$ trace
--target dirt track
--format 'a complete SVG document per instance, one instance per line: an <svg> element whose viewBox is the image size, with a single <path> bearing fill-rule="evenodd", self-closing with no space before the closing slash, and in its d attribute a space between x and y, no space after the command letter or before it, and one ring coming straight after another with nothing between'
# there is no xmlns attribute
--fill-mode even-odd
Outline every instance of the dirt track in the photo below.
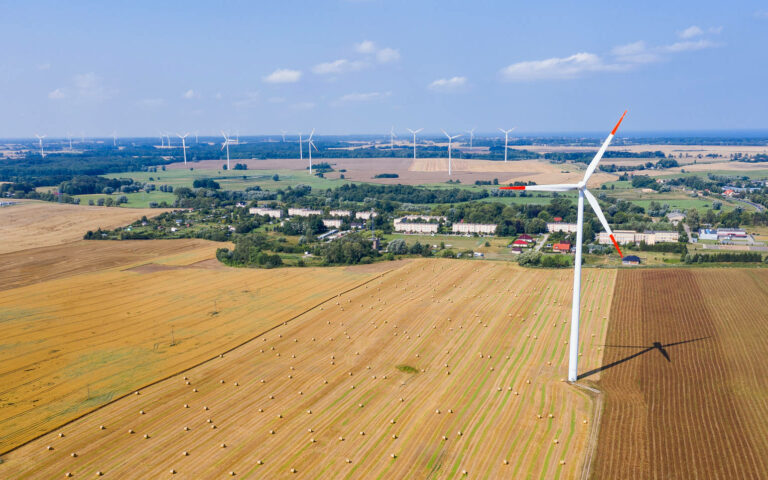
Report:
<svg viewBox="0 0 768 480"><path fill-rule="evenodd" d="M575 478L581 473L583 455L591 427L592 400L583 392L561 381L566 372L571 271L529 270L498 262L447 260L417 260L324 304L226 355L129 396L4 456L0 475L7 478L58 477L71 470L76 476L93 476L97 470L118 478L170 478L174 469L174 478L218 478L233 471L240 478L461 478L464 469L470 478ZM585 272L582 369L598 367L615 271L590 269ZM241 311L245 318L264 315L260 310Z"/></svg>
<svg viewBox="0 0 768 480"><path fill-rule="evenodd" d="M618 275L604 360L604 370L599 385L606 395L593 478L716 479L768 479L768 358L765 341L768 336L768 270L701 269L697 270L667 270L621 271Z"/></svg>

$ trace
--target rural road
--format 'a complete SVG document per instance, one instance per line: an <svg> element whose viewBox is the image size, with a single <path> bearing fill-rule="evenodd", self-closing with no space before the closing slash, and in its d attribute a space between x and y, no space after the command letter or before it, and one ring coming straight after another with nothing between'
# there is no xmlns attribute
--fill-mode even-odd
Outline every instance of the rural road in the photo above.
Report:
<svg viewBox="0 0 768 480"><path fill-rule="evenodd" d="M539 243L535 246L535 250L538 251L540 251L542 247L546 242L549 236L549 234L544 234L541 239L540 243Z"/></svg>

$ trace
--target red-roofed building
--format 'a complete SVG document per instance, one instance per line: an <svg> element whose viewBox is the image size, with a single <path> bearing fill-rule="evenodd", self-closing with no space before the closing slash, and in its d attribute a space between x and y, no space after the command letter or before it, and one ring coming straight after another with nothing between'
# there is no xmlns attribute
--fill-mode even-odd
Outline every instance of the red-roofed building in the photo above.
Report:
<svg viewBox="0 0 768 480"><path fill-rule="evenodd" d="M562 222L562 217L557 216L559 217L554 217L553 220L555 222Z"/></svg>
<svg viewBox="0 0 768 480"><path fill-rule="evenodd" d="M527 234L521 234L518 238L518 240L522 240L528 243L532 243L534 241L532 236L531 236Z"/></svg>
<svg viewBox="0 0 768 480"><path fill-rule="evenodd" d="M514 246L528 247L528 242L524 241L526 240L517 239L511 244Z"/></svg>
<svg viewBox="0 0 768 480"><path fill-rule="evenodd" d="M569 253L571 248L571 244L569 243L555 243L552 248L554 252L567 253Z"/></svg>

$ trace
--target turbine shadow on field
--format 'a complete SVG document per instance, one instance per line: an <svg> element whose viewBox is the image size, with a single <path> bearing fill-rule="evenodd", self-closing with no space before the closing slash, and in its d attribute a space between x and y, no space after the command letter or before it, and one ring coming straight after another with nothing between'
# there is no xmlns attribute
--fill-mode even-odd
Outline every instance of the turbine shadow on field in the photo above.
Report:
<svg viewBox="0 0 768 480"><path fill-rule="evenodd" d="M704 340L711 337L707 336L665 344L661 342L656 341L649 345L603 345L604 347L613 348L622 348L643 349L630 355L600 367L581 374L576 378L582 379L611 368L619 365L642 355L656 350L670 363L672 362L667 348L693 342Z"/></svg>

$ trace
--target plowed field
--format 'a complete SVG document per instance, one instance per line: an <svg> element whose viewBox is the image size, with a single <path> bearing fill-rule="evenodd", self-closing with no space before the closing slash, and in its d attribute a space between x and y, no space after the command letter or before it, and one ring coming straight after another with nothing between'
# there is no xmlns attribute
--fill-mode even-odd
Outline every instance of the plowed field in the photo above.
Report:
<svg viewBox="0 0 768 480"><path fill-rule="evenodd" d="M3 478L60 478L68 471L79 477L96 475L97 470L116 478L220 478L231 473L240 478L458 478L522 478L576 478L581 474L594 411L591 397L561 380L566 376L572 271L528 270L498 262L447 260L416 260L346 292L269 331L258 322L268 311L246 303L244 288L252 295L258 283L247 279L263 272L238 272L201 276L181 269L145 279L147 299L131 301L130 311L160 319L179 318L187 311L212 330L227 324L221 316L206 318L184 304L211 304L212 294L228 285L232 292L218 307L233 311L251 332L264 334L238 348L111 403L4 456L0 474ZM587 269L583 286L582 371L599 367L616 271ZM322 272L297 269L303 276L284 281L281 290L304 302L312 286L323 281ZM110 292L119 299L127 294L129 278L102 279L121 285ZM131 323L121 320L113 335L128 334L118 328ZM291 270L265 273L291 275ZM204 280L208 289L194 288ZM104 312L104 319L118 314Z"/></svg>
<svg viewBox="0 0 768 480"><path fill-rule="evenodd" d="M666 270L620 271L617 280L600 386L605 396L594 474L594 478L713 479L768 479L768 353L768 271L755 269L702 269L698 270Z"/></svg>

